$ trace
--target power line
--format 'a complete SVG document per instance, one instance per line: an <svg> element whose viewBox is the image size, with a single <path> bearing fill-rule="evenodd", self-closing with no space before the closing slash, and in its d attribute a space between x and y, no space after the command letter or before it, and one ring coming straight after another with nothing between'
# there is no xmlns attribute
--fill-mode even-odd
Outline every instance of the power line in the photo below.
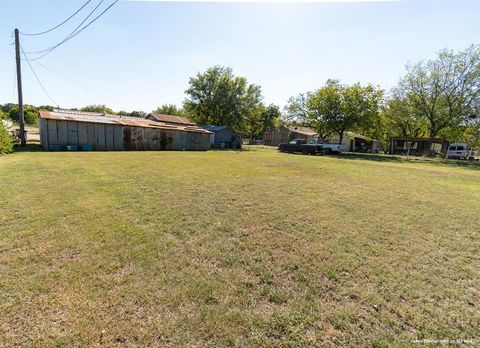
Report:
<svg viewBox="0 0 480 348"><path fill-rule="evenodd" d="M31 54L35 54L47 52L48 53L68 40L87 20L98 8L103 2L105 0L101 0L97 5L83 20L66 38L59 43L51 47L42 50L34 51L28 51L25 53Z"/></svg>
<svg viewBox="0 0 480 348"><path fill-rule="evenodd" d="M75 12L69 17L59 24L47 30L41 32L35 33L29 33L19 32L23 35L31 36L35 36L45 34L54 30L61 26L67 22L82 10L87 4L91 2L91 0L89 0Z"/></svg>
<svg viewBox="0 0 480 348"><path fill-rule="evenodd" d="M98 19L112 7L120 0L116 0L111 4L102 12L96 17L83 27L75 33L70 34L67 38L58 44L54 46L45 53L44 54L39 56L32 59L30 60L34 61L40 59L51 52L59 46L73 38L87 28Z"/></svg>
<svg viewBox="0 0 480 348"><path fill-rule="evenodd" d="M58 107L59 106L58 103L56 103L43 85L37 75L24 51L22 46L20 44L20 46L22 53L26 60L28 64L38 83L48 97L53 103L55 105Z"/></svg>
<svg viewBox="0 0 480 348"><path fill-rule="evenodd" d="M74 85L79 88L85 91L85 92L89 92L89 90L81 85L66 77L62 75L55 71L43 64L38 61L35 61L33 62L39 65L45 69L57 75L63 79Z"/></svg>
<svg viewBox="0 0 480 348"><path fill-rule="evenodd" d="M129 109L124 106L114 101L101 96L95 92L94 92L90 90L78 83L67 77L63 75L43 64L38 61L33 62L39 65L43 68L55 74L59 77L80 89L90 94L111 104L113 104L122 109Z"/></svg>

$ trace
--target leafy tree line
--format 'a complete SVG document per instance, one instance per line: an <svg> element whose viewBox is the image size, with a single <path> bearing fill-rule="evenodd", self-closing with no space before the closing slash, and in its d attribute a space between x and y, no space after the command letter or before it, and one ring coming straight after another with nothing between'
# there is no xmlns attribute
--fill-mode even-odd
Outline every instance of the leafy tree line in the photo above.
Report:
<svg viewBox="0 0 480 348"><path fill-rule="evenodd" d="M180 116L185 116L186 114L185 110L181 108L178 108L176 105L172 104L164 104L161 106L156 108L152 113L169 115Z"/></svg>
<svg viewBox="0 0 480 348"><path fill-rule="evenodd" d="M427 137L431 145L435 137L444 137L453 141L464 141L474 146L480 146L480 45L474 45L461 52L446 50L440 51L434 60L406 65L406 73L392 90L387 92L373 85L362 85L358 83L347 85L337 80L330 79L319 89L303 93L289 99L282 116L278 107L271 105L267 107L262 102L261 87L248 83L247 78L234 76L231 69L219 66L208 69L205 73L200 73L190 79L183 107L183 114L189 115L197 123L224 124L244 133L252 139L258 138L267 128L277 125L282 121L307 126L314 129L321 138L336 132L341 142L346 131L356 131L366 136L380 140L386 148L391 136Z"/></svg>
<svg viewBox="0 0 480 348"><path fill-rule="evenodd" d="M214 66L203 73L199 73L189 80L189 87L185 92L187 96L184 102L184 108L185 114L198 124L226 125L238 132L242 132L252 139L258 139L267 128L275 126L279 122L281 115L280 110L276 105L264 105L260 86L249 83L245 77L234 76L232 69L220 66Z"/></svg>
<svg viewBox="0 0 480 348"><path fill-rule="evenodd" d="M35 126L39 124L38 123L39 110L53 110L54 107L47 105L36 106L24 104L24 119L26 124ZM10 103L8 103L0 106L1 115L0 118L8 118L15 122L19 122L19 109L18 104Z"/></svg>
<svg viewBox="0 0 480 348"><path fill-rule="evenodd" d="M268 128L277 126L282 122L290 122L312 128L322 137L337 133L341 142L346 131L354 131L379 140L386 146L391 136L429 137L431 144L435 137L445 137L454 141L465 141L475 146L480 146L480 45L474 45L461 52L446 50L440 51L435 59L407 65L405 74L391 91L387 92L374 85L344 84L337 80L330 79L316 90L303 93L289 99L283 114L278 106L265 104L260 86L251 83L244 77L234 75L231 67L215 66L190 78L185 92L186 97L181 107L171 104L163 104L152 112L156 113L187 116L198 124L226 125L252 139L259 139ZM46 105L38 107L25 105L25 123L36 125L38 118L38 109L53 110L52 106ZM18 105L5 103L0 109L12 120L18 121ZM104 105L87 105L79 110L114 114L113 110ZM142 111L125 112L120 110L116 114L143 117L147 114Z"/></svg>
<svg viewBox="0 0 480 348"><path fill-rule="evenodd" d="M318 90L301 94L299 96L290 98L289 102L286 107L287 117L297 123L305 125L315 130L322 139L332 133L338 134L341 143L347 130L360 130L371 133L370 130L374 129L375 124L378 120L380 106L382 102L383 95L383 91L371 85L366 86L362 86L358 83L350 86L342 84L337 80L328 80L325 85Z"/></svg>
<svg viewBox="0 0 480 348"><path fill-rule="evenodd" d="M187 116L198 124L225 125L254 139L260 138L265 130L278 124L282 113L277 105L264 105L260 86L249 83L245 77L234 76L230 68L215 66L204 73L200 73L189 80L189 87L186 91L187 96L181 108L171 104L164 104L155 109L152 113ZM127 112L123 111L115 112L105 105L89 105L78 109L70 109L83 111L139 117L145 117L147 113L140 111ZM36 125L38 121L38 109L54 110L52 106L42 106L38 108L31 106L25 106L25 120L27 124ZM12 120L18 121L18 106L14 104L6 104L7 113Z"/></svg>
<svg viewBox="0 0 480 348"><path fill-rule="evenodd" d="M441 51L434 60L406 65L406 73L388 95L385 91L371 85L362 86L358 83L350 86L344 85L336 80L328 80L325 85L317 90L304 93L290 99L285 109L287 119L314 128L322 138L331 133L337 133L341 140L346 130L357 131L367 136L378 139L386 146L391 136L428 137L430 147L435 137L445 137L454 141L464 141L474 146L480 146L480 46L476 45L459 52L445 50Z"/></svg>
<svg viewBox="0 0 480 348"><path fill-rule="evenodd" d="M144 117L147 113L140 111L135 111L129 112L123 111L115 112L110 108L105 105L97 104L92 104L84 107L78 108L71 108L67 110L78 111L93 112L114 115L112 114L136 117ZM53 111L56 107L49 105L44 105L36 106L32 105L24 104L24 120L27 125L37 126L38 124L39 111L44 110ZM0 118L8 118L16 122L20 121L19 120L19 111L18 104L8 103L0 106L0 110L3 116L0 117Z"/></svg>
<svg viewBox="0 0 480 348"><path fill-rule="evenodd" d="M392 125L406 135L416 134L428 137L431 143L436 136L445 137L455 140L466 140L478 146L478 134L480 118L480 46L476 45L459 52L448 50L442 50L434 60L407 65L405 75L393 90L385 112L392 121Z"/></svg>

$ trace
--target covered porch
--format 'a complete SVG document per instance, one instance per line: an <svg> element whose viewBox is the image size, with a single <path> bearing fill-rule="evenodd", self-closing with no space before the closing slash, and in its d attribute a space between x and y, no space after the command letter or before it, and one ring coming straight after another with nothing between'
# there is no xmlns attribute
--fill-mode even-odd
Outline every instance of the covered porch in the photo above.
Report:
<svg viewBox="0 0 480 348"><path fill-rule="evenodd" d="M434 154L442 153L446 153L450 142L443 138L434 138L430 149L428 149L428 145L430 141L430 138L420 137L393 137L390 139L389 150L389 154L396 154L417 156L421 156L427 153Z"/></svg>

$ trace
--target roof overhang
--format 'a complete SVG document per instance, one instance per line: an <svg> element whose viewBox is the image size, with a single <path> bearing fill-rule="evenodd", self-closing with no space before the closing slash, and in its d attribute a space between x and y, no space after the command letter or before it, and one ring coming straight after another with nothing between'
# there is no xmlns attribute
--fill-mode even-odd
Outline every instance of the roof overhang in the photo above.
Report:
<svg viewBox="0 0 480 348"><path fill-rule="evenodd" d="M79 112L79 113L72 111L70 112L46 111L41 110L40 113L40 118L50 120L69 121L106 124L148 128L181 131L212 134L210 132L197 126L183 125L176 125L164 123L162 122L152 121L142 118L126 117L115 115L105 115L94 113Z"/></svg>

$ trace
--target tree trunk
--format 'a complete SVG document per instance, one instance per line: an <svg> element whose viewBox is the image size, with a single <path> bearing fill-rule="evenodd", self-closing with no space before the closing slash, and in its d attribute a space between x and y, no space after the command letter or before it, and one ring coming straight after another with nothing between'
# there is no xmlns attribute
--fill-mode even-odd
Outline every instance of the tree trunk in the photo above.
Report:
<svg viewBox="0 0 480 348"><path fill-rule="evenodd" d="M340 131L338 132L339 136L339 145L341 145L343 140L344 135L344 131Z"/></svg>
<svg viewBox="0 0 480 348"><path fill-rule="evenodd" d="M425 150L425 155L430 156L432 156L433 153L432 148L433 143L436 135L436 133L435 129L431 128L430 131L429 139L428 140L427 147Z"/></svg>

